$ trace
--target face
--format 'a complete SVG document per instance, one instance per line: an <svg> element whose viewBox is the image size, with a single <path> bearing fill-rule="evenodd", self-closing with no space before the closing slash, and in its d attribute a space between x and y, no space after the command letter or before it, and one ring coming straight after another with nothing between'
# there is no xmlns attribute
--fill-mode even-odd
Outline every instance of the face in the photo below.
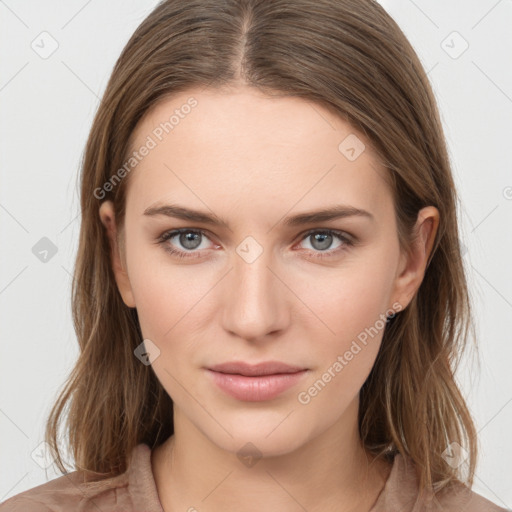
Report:
<svg viewBox="0 0 512 512"><path fill-rule="evenodd" d="M122 298L129 307L136 307L144 339L152 341L148 351L160 351L151 367L174 402L176 430L187 423L223 449L235 451L250 440L262 453L278 455L295 450L339 422L355 400L373 365L383 336L386 315L404 308L421 280L421 262L406 261L399 250L393 200L376 157L360 133L322 107L297 98L273 99L245 86L223 91L189 90L159 104L137 126L133 147L152 146L132 172L127 193L124 248L126 256L115 272ZM304 369L277 395L235 397L218 386L209 367L234 360L253 364L273 360ZM358 209L364 213L321 219L296 219L300 215L330 208ZM192 220L167 215L157 209L171 205L201 212L205 218ZM177 109L181 112L172 130L160 128ZM100 212L105 225L112 215L111 204L104 203ZM207 222L206 216L222 220L226 225ZM189 102L194 108L181 108Z"/></svg>

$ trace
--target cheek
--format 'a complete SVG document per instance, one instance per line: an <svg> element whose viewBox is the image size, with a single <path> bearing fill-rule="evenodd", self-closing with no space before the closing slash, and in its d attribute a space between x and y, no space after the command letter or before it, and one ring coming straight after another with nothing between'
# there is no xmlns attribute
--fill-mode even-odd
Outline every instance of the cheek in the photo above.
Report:
<svg viewBox="0 0 512 512"><path fill-rule="evenodd" d="M151 362L152 370L168 394L175 401L185 407L190 399L189 393L194 393L195 383L190 381L187 373L190 369L190 363L202 353L200 344L201 334L204 330L205 316L204 306L208 293L208 286L186 269L164 264L160 258L158 264L150 265L148 257L137 264L133 257L134 271L129 275L137 309L137 313L143 338L151 340L159 349L158 356Z"/></svg>
<svg viewBox="0 0 512 512"><path fill-rule="evenodd" d="M193 279L186 278L175 269L170 267L159 269L142 269L131 278L132 287L142 332L145 337L152 338L161 342L175 338L186 325L189 327L193 321L195 310L207 291L206 287Z"/></svg>
<svg viewBox="0 0 512 512"><path fill-rule="evenodd" d="M211 319L211 291L219 277L204 267L201 273L195 265L178 265L172 261L162 248L150 246L146 241L146 248L142 243L133 245L128 262L128 273L143 337L153 340L166 355L172 346L173 353L177 350L183 351L195 344L195 333L203 329Z"/></svg>
<svg viewBox="0 0 512 512"><path fill-rule="evenodd" d="M344 343L376 325L380 325L379 319L383 317L390 306L389 302L393 284L392 265L386 263L386 259L372 258L367 258L359 262L353 261L341 265L338 269L324 269L313 277L303 280L298 295L304 298L303 302L316 314L311 316L314 322L309 327L323 331L322 337L326 336Z"/></svg>
<svg viewBox="0 0 512 512"><path fill-rule="evenodd" d="M308 411L316 410L321 411L326 422L334 422L339 415L358 395L373 366L380 347L386 323L385 318L389 285L389 279L381 269L374 268L373 273L368 270L356 272L354 267L353 272L339 273L339 278L326 281L324 293L311 296L311 309L317 313L321 320L309 325L310 332L308 337L312 344L310 348L314 370L310 380L300 390L297 400Z"/></svg>
<svg viewBox="0 0 512 512"><path fill-rule="evenodd" d="M309 332L307 337L311 344L312 364L316 362L314 378L322 380L318 384L321 389L323 383L330 390L322 395L351 398L357 393L371 370L378 352L386 324L386 313L388 309L393 280L392 250L387 254L385 248L380 250L376 248L361 258L347 259L338 269L328 268L302 282L302 288L298 295L307 298L304 302L315 315L304 309L301 327Z"/></svg>
<svg viewBox="0 0 512 512"><path fill-rule="evenodd" d="M139 243L135 234L133 244L128 243L128 258L127 262L129 278L137 310L139 321L144 338L155 340L162 340L164 335L169 332L184 313L185 303L193 292L193 287L185 287L183 281L180 277L177 269L165 264L165 252L159 247L155 247L141 236Z"/></svg>

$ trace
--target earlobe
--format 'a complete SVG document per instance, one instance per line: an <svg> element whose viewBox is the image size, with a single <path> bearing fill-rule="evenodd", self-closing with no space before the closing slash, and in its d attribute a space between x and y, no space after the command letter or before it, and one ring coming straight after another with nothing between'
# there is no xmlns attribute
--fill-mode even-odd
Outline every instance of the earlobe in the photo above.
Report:
<svg viewBox="0 0 512 512"><path fill-rule="evenodd" d="M136 308L135 303L125 264L121 255L119 246L117 242L117 226L116 226L114 209L112 201L108 200L100 204L99 213L100 219L106 231L110 245L110 260L115 277L117 286L124 303L129 307Z"/></svg>
<svg viewBox="0 0 512 512"><path fill-rule="evenodd" d="M412 299L419 288L423 280L429 260L439 225L439 211L433 206L428 206L419 211L414 233L414 238L411 249L408 253L401 255L399 272L395 281L395 296L401 305L404 310Z"/></svg>

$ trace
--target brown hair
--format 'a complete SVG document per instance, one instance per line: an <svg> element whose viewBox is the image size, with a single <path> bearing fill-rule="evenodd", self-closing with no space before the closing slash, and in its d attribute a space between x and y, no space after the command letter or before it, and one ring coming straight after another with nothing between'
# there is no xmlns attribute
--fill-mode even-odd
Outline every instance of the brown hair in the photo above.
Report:
<svg viewBox="0 0 512 512"><path fill-rule="evenodd" d="M412 302L388 322L374 366L360 392L359 427L363 444L372 454L390 461L397 451L414 459L421 491L432 486L436 491L462 479L457 470L445 462L442 453L454 441L469 451L467 483L472 487L477 455L476 428L453 375L474 326L458 234L457 199L439 113L429 81L415 51L393 19L374 0L165 0L139 26L126 45L115 66L90 131L81 168L81 226L72 293L73 319L80 347L79 358L49 415L45 436L60 470L65 473L56 435L65 409L69 405L65 429L77 469L114 476L126 470L130 451L141 441L154 448L173 434L172 401L149 366L142 365L133 352L143 339L135 309L127 307L121 299L111 266L109 240L100 221L98 192L114 202L116 220L122 232L128 174L112 187L105 187L129 157L134 128L148 111L171 94L196 86L222 87L243 82L268 94L300 97L330 109L364 135L375 150L392 183L400 245L405 252L412 246L414 225L420 208L433 204L440 212L440 222L424 279Z"/></svg>

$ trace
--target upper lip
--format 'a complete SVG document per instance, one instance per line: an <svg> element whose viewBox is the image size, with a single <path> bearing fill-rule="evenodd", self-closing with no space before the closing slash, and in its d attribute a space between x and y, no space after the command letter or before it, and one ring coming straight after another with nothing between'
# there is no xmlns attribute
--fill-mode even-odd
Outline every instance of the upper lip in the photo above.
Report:
<svg viewBox="0 0 512 512"><path fill-rule="evenodd" d="M288 373L294 373L305 370L305 368L291 365L277 361L268 361L253 365L245 362L238 362L227 362L209 367L210 370L223 373L234 374L238 374L248 376L257 376Z"/></svg>

